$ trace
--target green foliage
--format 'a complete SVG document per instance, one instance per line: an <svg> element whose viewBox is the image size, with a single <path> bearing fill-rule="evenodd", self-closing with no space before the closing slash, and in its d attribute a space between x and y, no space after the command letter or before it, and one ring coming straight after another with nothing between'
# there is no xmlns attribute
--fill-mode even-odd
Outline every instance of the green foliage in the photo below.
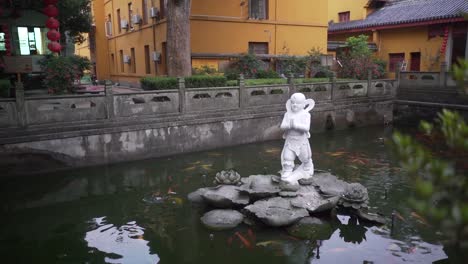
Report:
<svg viewBox="0 0 468 264"><path fill-rule="evenodd" d="M256 75L256 78L261 79L265 79L278 78L280 77L278 73L276 71L272 70L259 70Z"/></svg>
<svg viewBox="0 0 468 264"><path fill-rule="evenodd" d="M213 75L217 73L217 70L214 68L207 65L202 65L201 67L197 68L192 68L192 74L195 75Z"/></svg>
<svg viewBox="0 0 468 264"><path fill-rule="evenodd" d="M304 76L308 66L308 57L288 56L280 59L278 62L279 63L283 73L287 76L291 75L291 74L296 77L303 76Z"/></svg>
<svg viewBox="0 0 468 264"><path fill-rule="evenodd" d="M238 79L240 74L240 71L235 67L230 67L229 69L225 70L224 75L225 76L227 80L231 81L232 80L234 81Z"/></svg>
<svg viewBox="0 0 468 264"><path fill-rule="evenodd" d="M0 79L0 97L5 97L5 98L9 97L9 91L11 84L9 80L6 80Z"/></svg>
<svg viewBox="0 0 468 264"><path fill-rule="evenodd" d="M50 93L57 93L59 94L67 92L71 92L73 87L73 82L83 76L83 70L89 70L91 65L88 59L79 56L63 57L50 55L43 58L39 63L41 67L45 74L45 78L43 80L44 85L48 88Z"/></svg>
<svg viewBox="0 0 468 264"><path fill-rule="evenodd" d="M254 78L261 67L261 61L253 54L249 53L244 55L239 58L239 60L235 63L234 68L244 75L245 78Z"/></svg>
<svg viewBox="0 0 468 264"><path fill-rule="evenodd" d="M190 88L216 87L223 87L227 86L227 79L223 76L217 76L199 75L197 76L185 77L185 87ZM173 77L143 77L140 81L142 89L147 90L157 90L174 89L178 89L178 82L177 78Z"/></svg>
<svg viewBox="0 0 468 264"><path fill-rule="evenodd" d="M458 113L444 110L439 114L435 125L425 122L421 122L420 127L425 134L424 138L430 142L432 149L427 149L410 137L399 133L393 135L394 148L405 172L412 178L415 185L415 196L411 201L412 206L422 215L429 219L431 223L441 230L454 245L462 247L468 247L468 180L466 174L466 164L468 156L468 126L464 120ZM435 156L434 153L446 153L447 160ZM437 138L443 142L442 146L436 146Z"/></svg>
<svg viewBox="0 0 468 264"><path fill-rule="evenodd" d="M69 0L65 1L58 1L57 6L59 10L59 14L57 18L60 23L60 30L62 33L62 40L65 40L65 34L62 32L67 32L72 39L74 43L83 43L85 39L82 33L89 33L91 29L92 20L91 13L91 0Z"/></svg>
<svg viewBox="0 0 468 264"><path fill-rule="evenodd" d="M372 70L372 78L380 78L384 76L386 63L384 61L372 58L372 52L369 48L367 42L369 36L361 35L357 37L351 37L347 39L346 44L347 48L344 50L339 52L338 57L342 65L339 69L339 76L345 78L351 78L363 80L368 78L368 70Z"/></svg>
<svg viewBox="0 0 468 264"><path fill-rule="evenodd" d="M185 86L188 88L193 88L212 87L222 87L227 86L226 84L227 80L226 77L222 76L212 76L201 75L197 76L185 77Z"/></svg>
<svg viewBox="0 0 468 264"><path fill-rule="evenodd" d="M174 89L178 89L178 82L177 78L173 77L145 77L140 79L141 87L144 90L159 90Z"/></svg>
<svg viewBox="0 0 468 264"><path fill-rule="evenodd" d="M468 80L468 73L467 75L468 69L468 60L464 60L460 58L457 61L457 63L453 65L452 72L453 72L453 76L457 82L457 86L461 89L466 90L466 84Z"/></svg>

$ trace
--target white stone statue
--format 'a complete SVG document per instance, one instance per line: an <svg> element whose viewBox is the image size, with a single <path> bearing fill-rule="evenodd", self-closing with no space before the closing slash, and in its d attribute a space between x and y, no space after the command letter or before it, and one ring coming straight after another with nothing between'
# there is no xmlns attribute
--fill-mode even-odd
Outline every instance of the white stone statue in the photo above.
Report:
<svg viewBox="0 0 468 264"><path fill-rule="evenodd" d="M306 99L305 95L301 93L294 93L286 104L287 111L284 116L283 120L280 127L284 132L283 137L285 141L281 156L282 169L281 176L281 180L291 184L297 184L298 180L303 178L306 179L311 177L314 173L314 167L312 159L312 153L309 142L310 135L309 131L311 118L309 111L313 109L315 105L315 101L312 99ZM294 170L296 156L300 160L302 164Z"/></svg>

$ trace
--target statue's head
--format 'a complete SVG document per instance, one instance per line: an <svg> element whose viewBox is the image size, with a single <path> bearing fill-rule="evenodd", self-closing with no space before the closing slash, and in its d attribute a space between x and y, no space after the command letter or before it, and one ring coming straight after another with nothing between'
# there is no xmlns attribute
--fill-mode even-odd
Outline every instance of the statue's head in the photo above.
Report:
<svg viewBox="0 0 468 264"><path fill-rule="evenodd" d="M291 111L295 113L305 109L305 105L306 99L303 93L294 93L291 97Z"/></svg>

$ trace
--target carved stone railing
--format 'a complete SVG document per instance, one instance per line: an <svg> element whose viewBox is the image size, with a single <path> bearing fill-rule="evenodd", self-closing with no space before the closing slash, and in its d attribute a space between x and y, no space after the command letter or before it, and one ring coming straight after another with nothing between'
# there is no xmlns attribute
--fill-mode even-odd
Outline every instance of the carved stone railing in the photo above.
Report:
<svg viewBox="0 0 468 264"><path fill-rule="evenodd" d="M331 103L348 99L372 97L389 97L394 95L398 82L394 80L337 81L333 76L329 82L295 84L293 79L289 79L287 84L252 86L246 86L242 76L237 87L185 88L184 79L179 79L179 89L146 91L114 94L111 86L106 86L104 95L74 95L60 96L24 97L24 91L21 85L16 85L16 99L0 99L0 128L61 124L81 122L92 122L141 119L160 116L181 115L208 111L217 112L237 110L241 111L249 109L269 109L282 107L293 92L303 92L307 98L312 98L318 103Z"/></svg>

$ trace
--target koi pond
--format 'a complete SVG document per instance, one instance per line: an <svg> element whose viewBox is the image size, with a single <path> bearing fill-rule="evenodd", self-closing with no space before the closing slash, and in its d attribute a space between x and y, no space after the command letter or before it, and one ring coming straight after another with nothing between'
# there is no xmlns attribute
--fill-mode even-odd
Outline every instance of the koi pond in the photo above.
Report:
<svg viewBox="0 0 468 264"><path fill-rule="evenodd" d="M280 155L284 141L273 141L156 159L37 175L14 177L0 177L0 208L2 215L0 222L1 263L231 263L399 263L403 262L424 263L447 259L447 253L441 242L441 234L433 230L424 219L410 209L406 201L413 191L409 181L402 173L385 142L391 137L392 127L376 127L316 134L312 134L311 141L314 162L316 169L328 170L347 182L359 182L369 189L370 208L384 215L388 224L381 226L366 226L347 216L338 215L337 220L306 240L295 237L282 228L272 228L241 225L235 229L226 231L210 231L200 223L200 218L206 210L190 203L187 199L187 194L201 187L212 186L215 173L226 168L235 168L242 177L257 174L277 174L281 168ZM391 219L392 211L394 216L393 226Z"/></svg>

